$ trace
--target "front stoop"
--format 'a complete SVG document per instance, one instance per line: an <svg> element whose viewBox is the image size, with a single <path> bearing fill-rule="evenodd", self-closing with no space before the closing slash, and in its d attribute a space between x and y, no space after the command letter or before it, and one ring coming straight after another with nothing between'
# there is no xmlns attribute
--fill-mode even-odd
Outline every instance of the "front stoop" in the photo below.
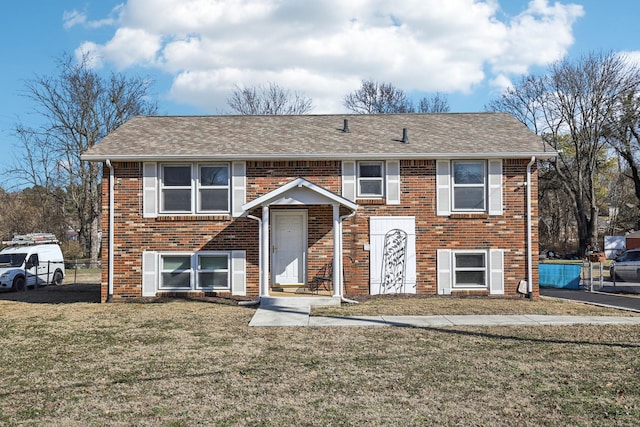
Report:
<svg viewBox="0 0 640 427"><path fill-rule="evenodd" d="M295 296L285 296L281 297L271 296L264 296L260 297L260 308L269 308L273 309L277 307L301 307L324 306L338 306L342 303L340 297L324 296L301 296L297 295Z"/></svg>

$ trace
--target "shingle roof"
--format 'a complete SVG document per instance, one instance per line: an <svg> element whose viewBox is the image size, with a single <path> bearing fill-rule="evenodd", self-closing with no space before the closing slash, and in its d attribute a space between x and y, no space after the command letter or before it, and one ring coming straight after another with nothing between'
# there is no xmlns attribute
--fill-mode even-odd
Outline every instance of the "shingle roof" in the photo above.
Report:
<svg viewBox="0 0 640 427"><path fill-rule="evenodd" d="M536 135L510 115L505 113L446 113L440 114L331 115L261 116L142 116L132 118L85 153L82 159L94 161L113 160L220 158L233 159L289 159L399 158L486 157L549 158L555 153ZM402 143L403 128L407 128L409 143ZM346 133L342 130L346 118L350 132Z"/></svg>

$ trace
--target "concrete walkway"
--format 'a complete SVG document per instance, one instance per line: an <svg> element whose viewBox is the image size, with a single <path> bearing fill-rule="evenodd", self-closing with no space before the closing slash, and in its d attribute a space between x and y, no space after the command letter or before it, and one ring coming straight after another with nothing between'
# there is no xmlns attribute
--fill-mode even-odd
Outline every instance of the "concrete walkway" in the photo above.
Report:
<svg viewBox="0 0 640 427"><path fill-rule="evenodd" d="M310 305L284 305L280 304L258 308L249 325L255 327L371 327L397 326L406 327L432 327L473 326L508 326L541 325L601 324L640 324L640 317L594 316L563 316L541 315L453 315L421 316L368 316L346 317L332 317L310 316Z"/></svg>

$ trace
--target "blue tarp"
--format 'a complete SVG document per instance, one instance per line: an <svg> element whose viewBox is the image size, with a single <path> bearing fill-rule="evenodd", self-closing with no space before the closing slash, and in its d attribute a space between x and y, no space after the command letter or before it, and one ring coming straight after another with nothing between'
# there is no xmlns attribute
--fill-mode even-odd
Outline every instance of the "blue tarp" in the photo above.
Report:
<svg viewBox="0 0 640 427"><path fill-rule="evenodd" d="M539 287L546 287L572 289L579 289L581 270L581 265L571 264L549 264L539 263Z"/></svg>

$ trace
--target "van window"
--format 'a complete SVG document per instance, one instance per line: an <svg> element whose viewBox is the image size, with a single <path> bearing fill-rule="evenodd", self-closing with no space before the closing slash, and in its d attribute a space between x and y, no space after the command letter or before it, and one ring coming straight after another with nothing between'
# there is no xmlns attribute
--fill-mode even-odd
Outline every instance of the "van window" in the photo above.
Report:
<svg viewBox="0 0 640 427"><path fill-rule="evenodd" d="M21 267L26 257L26 253L15 253L13 254L0 254L0 265L5 266L17 267Z"/></svg>
<svg viewBox="0 0 640 427"><path fill-rule="evenodd" d="M29 258L29 260L28 261L31 266L31 267L40 265L39 264L39 261L38 254L32 254Z"/></svg>

